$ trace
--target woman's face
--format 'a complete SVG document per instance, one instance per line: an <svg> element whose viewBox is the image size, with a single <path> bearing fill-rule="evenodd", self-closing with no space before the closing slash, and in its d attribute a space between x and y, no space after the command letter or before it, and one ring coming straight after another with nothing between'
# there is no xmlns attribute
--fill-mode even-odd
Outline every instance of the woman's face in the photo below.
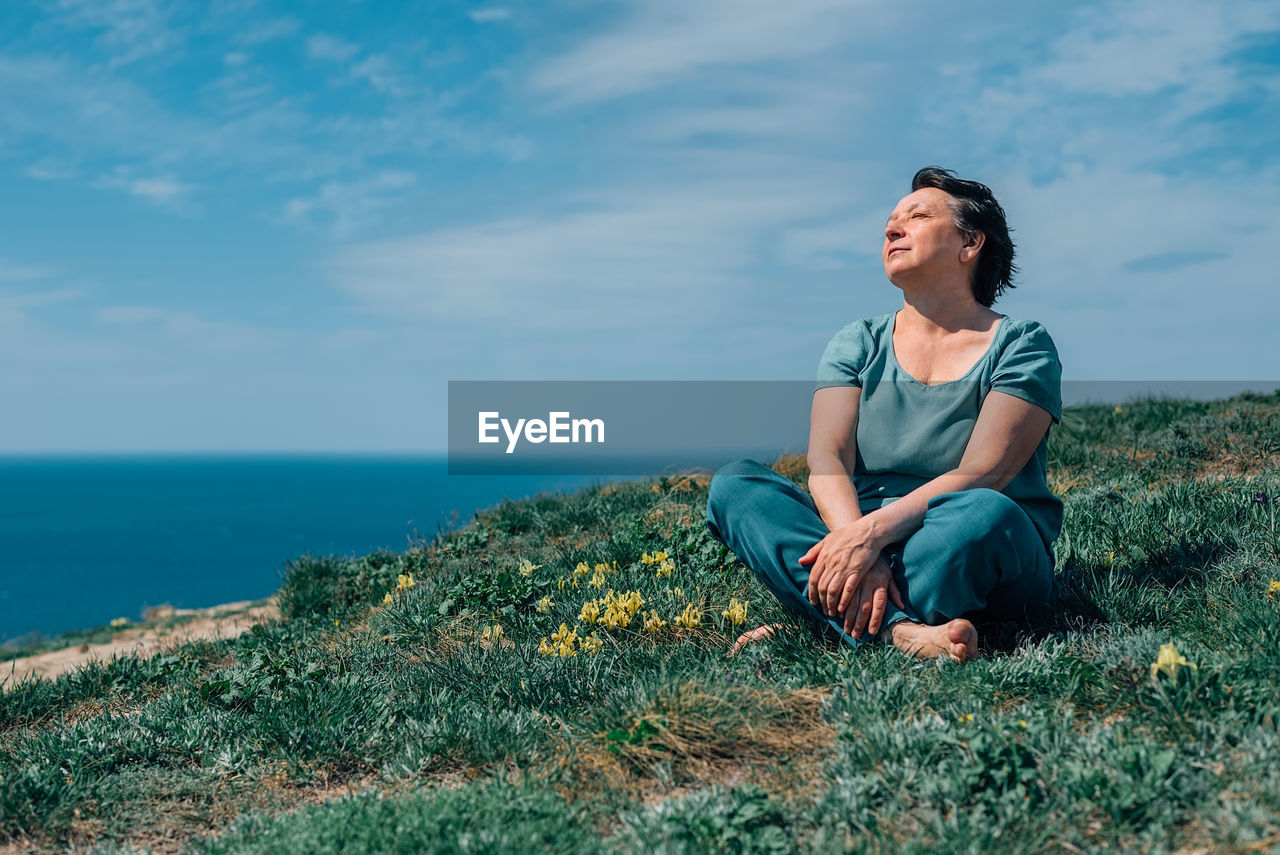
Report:
<svg viewBox="0 0 1280 855"><path fill-rule="evenodd" d="M948 193L935 188L924 188L908 195L900 201L887 221L882 255L886 274L891 281L900 286L910 281L920 281L939 276L952 276L976 256L977 250L955 226Z"/></svg>

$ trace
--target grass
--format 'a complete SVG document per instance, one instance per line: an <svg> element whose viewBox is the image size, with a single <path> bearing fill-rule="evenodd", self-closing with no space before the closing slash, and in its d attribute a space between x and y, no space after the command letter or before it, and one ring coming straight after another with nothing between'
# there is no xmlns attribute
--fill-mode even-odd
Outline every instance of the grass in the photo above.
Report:
<svg viewBox="0 0 1280 855"><path fill-rule="evenodd" d="M402 554L379 553L358 559L302 558L289 564L280 597L282 618L235 639L188 644L151 659L88 666L52 682L28 681L0 695L0 841L51 850L239 852L553 851L558 852L1076 851L1280 851L1280 597L1266 593L1280 569L1280 396L1247 395L1210 403L1158 400L1071 409L1051 437L1051 473L1067 511L1057 557L1062 610L1052 626L986 628L984 657L967 665L911 661L890 648L837 649L781 612L748 570L707 535L705 478L664 478L503 504L459 531ZM610 590L639 592L645 603L624 628L583 624L581 606ZM746 627L776 621L790 627L777 640L725 656L740 628L723 615L732 597L749 601ZM543 655L560 624L578 631L570 656ZM1151 674L1162 645L1173 643L1191 665ZM641 559L661 549L674 562L671 576ZM803 483L803 460L789 458L776 468ZM673 620L691 603L700 621L687 629ZM646 633L641 621L655 610L667 626ZM590 584L602 564L603 588Z"/></svg>

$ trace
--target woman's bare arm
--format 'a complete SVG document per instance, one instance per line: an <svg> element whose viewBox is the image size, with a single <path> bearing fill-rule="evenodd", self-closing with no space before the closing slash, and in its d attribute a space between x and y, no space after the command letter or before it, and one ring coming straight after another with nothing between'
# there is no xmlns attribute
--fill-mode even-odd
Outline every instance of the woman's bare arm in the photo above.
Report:
<svg viewBox="0 0 1280 855"><path fill-rule="evenodd" d="M902 498L838 527L801 559L801 564L812 563L808 598L831 617L843 614L853 636L859 638L864 628L876 633L884 596L878 591L863 590L868 579L880 588L883 582L872 573L882 550L890 544L907 539L922 524L929 500L940 494L979 487L1002 489L1021 469L1034 452L1052 420L1049 414L1039 407L1014 396L992 390L985 399L959 467L933 479Z"/></svg>
<svg viewBox="0 0 1280 855"><path fill-rule="evenodd" d="M808 486L822 518L829 528L833 530L862 517L851 478L856 454L856 430L861 389L857 387L830 387L816 390L813 399L807 460L810 471Z"/></svg>
<svg viewBox="0 0 1280 855"><path fill-rule="evenodd" d="M871 531L873 540L883 546L904 540L917 530L923 522L928 502L937 495L980 487L1001 490L1014 478L1032 456L1052 421L1050 414L1042 408L1015 396L993 390L984 399L975 426L958 467L927 482L905 496L867 515L864 519Z"/></svg>

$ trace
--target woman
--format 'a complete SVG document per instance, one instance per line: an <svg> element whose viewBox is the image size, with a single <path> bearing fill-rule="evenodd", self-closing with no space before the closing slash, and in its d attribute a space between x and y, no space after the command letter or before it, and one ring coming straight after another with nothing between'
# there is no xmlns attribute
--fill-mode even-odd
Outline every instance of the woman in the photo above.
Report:
<svg viewBox="0 0 1280 855"><path fill-rule="evenodd" d="M1060 365L1052 339L1039 323L1002 316L989 307L1012 282L1014 250L1004 212L987 187L937 167L921 169L886 223L882 256L887 278L904 293L901 311L848 324L831 339L820 364L811 413L809 494L755 460L740 460L718 470L710 488L707 517L710 530L751 568L786 607L824 624L853 646L877 636L918 657L966 661L979 650L975 620L1041 619L1054 610L1052 543L1061 529L1062 507L1045 480L1048 429L1061 418ZM740 637L737 647L772 634L769 626Z"/></svg>

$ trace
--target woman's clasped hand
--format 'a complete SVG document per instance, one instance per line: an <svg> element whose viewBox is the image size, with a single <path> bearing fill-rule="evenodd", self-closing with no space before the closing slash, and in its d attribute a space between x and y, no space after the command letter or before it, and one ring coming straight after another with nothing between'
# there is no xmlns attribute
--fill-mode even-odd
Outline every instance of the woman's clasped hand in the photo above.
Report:
<svg viewBox="0 0 1280 855"><path fill-rule="evenodd" d="M865 516L833 530L798 560L803 567L811 565L807 595L811 603L833 619L843 616L845 631L855 638L861 638L865 631L874 636L879 633L888 601L903 609L902 598L893 579L892 572Z"/></svg>

